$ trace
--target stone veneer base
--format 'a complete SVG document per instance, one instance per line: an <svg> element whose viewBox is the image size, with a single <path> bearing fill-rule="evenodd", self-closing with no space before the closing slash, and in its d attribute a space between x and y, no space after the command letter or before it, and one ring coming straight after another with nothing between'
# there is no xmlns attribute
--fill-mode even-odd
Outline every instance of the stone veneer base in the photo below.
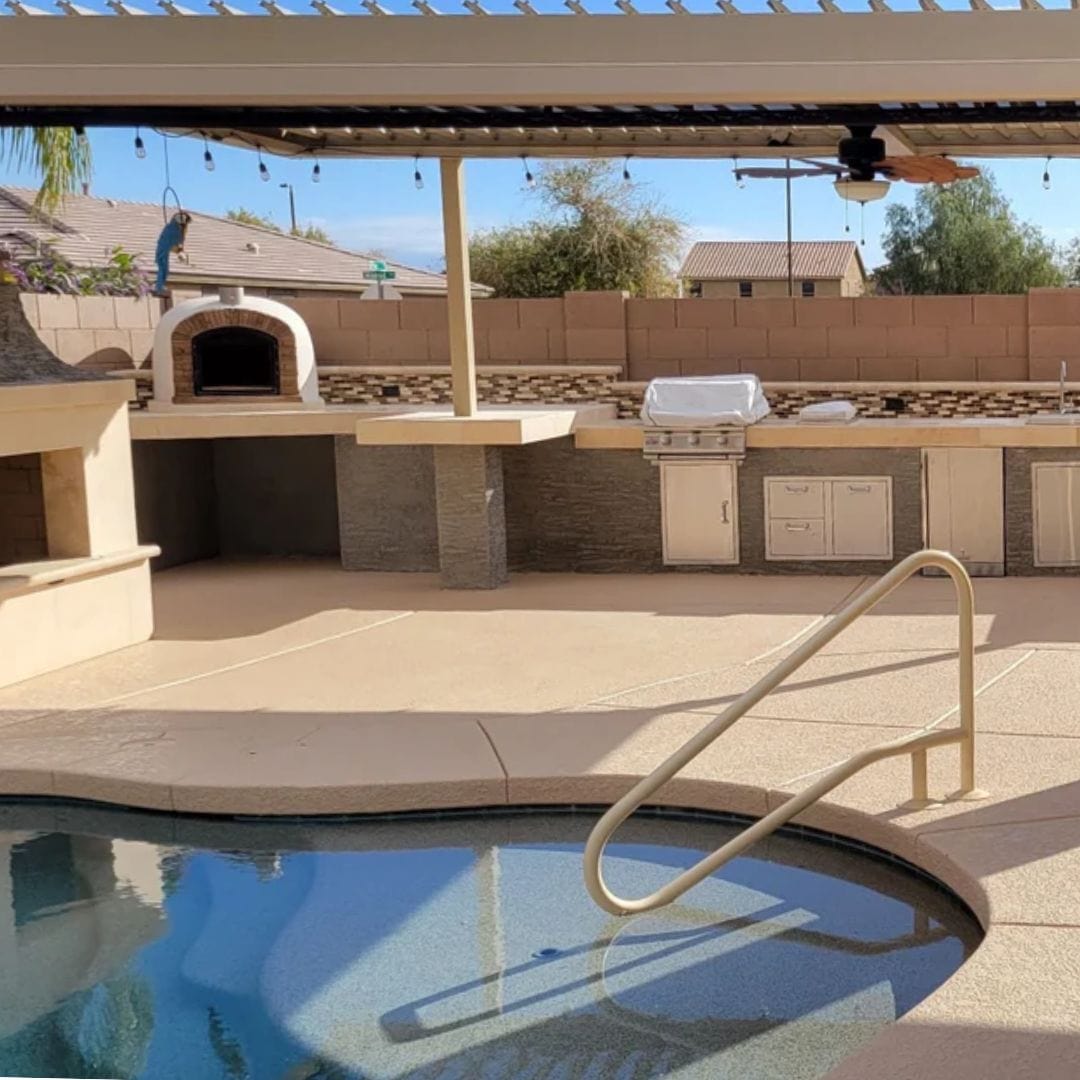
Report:
<svg viewBox="0 0 1080 1080"><path fill-rule="evenodd" d="M444 587L460 589L492 589L504 584L508 578L502 449L489 446L447 446L434 447L435 483L440 572Z"/></svg>

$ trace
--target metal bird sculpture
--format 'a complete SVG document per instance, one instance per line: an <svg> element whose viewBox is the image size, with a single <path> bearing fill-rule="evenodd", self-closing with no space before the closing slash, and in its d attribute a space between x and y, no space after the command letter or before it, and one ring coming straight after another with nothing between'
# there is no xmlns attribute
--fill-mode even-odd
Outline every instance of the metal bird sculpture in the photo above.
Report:
<svg viewBox="0 0 1080 1080"><path fill-rule="evenodd" d="M166 282L169 270L170 254L183 252L187 229L191 221L191 215L181 209L171 217L160 234L156 246L155 259L157 267L157 275L154 292L159 296L167 295Z"/></svg>

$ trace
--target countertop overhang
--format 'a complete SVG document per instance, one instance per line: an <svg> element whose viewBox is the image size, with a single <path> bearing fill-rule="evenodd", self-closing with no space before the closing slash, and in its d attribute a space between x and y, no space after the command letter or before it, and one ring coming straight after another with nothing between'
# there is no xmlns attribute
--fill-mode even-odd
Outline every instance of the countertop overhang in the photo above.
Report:
<svg viewBox="0 0 1080 1080"><path fill-rule="evenodd" d="M1025 418L899 418L895 419L864 419L843 423L801 422L794 419L766 419L747 428L747 448L852 448L993 447L1080 447L1080 424L1032 424ZM638 420L616 420L600 423L582 422L573 433L577 449L612 449L643 450L644 427Z"/></svg>

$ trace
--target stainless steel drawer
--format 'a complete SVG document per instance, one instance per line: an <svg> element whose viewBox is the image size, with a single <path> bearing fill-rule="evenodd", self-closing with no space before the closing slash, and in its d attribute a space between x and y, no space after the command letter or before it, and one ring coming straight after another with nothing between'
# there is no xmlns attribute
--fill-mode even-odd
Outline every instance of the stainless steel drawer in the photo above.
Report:
<svg viewBox="0 0 1080 1080"><path fill-rule="evenodd" d="M766 480L768 515L770 519L781 518L799 518L808 519L825 517L825 483L820 480L769 478Z"/></svg>
<svg viewBox="0 0 1080 1080"><path fill-rule="evenodd" d="M805 558L822 557L826 554L825 523L823 519L775 519L769 521L767 558Z"/></svg>

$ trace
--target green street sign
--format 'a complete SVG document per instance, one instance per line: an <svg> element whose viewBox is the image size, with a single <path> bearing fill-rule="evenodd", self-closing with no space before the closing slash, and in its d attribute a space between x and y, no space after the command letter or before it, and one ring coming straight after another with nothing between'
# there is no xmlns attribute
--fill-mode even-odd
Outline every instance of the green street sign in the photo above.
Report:
<svg viewBox="0 0 1080 1080"><path fill-rule="evenodd" d="M385 260L373 260L371 268L373 271L380 272L388 270Z"/></svg>
<svg viewBox="0 0 1080 1080"><path fill-rule="evenodd" d="M389 280L394 280L397 276L395 271L383 269L376 269L361 273L364 280L382 281Z"/></svg>

